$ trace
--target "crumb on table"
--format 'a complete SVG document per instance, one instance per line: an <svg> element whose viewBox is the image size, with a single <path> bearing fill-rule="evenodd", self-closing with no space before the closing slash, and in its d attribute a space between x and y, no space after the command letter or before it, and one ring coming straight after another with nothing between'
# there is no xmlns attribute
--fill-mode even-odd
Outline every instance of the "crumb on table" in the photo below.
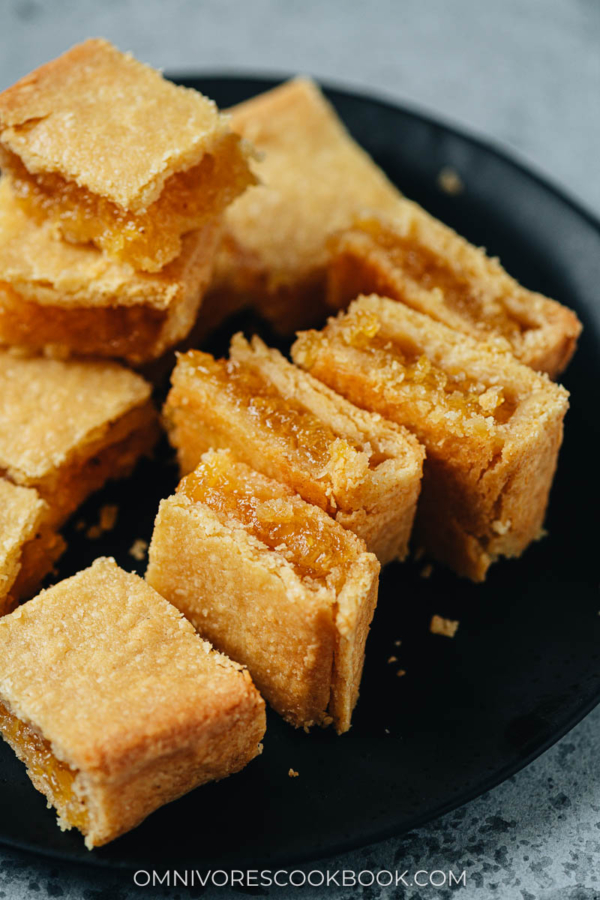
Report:
<svg viewBox="0 0 600 900"><path fill-rule="evenodd" d="M299 772L296 771L292 768L290 768L288 772L288 776L291 778L295 778L299 776Z"/></svg>

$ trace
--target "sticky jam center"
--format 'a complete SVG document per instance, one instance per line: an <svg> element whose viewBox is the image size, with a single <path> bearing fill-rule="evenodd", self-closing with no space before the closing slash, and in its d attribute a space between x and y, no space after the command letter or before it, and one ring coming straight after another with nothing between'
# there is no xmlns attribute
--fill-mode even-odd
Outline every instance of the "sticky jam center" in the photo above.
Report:
<svg viewBox="0 0 600 900"><path fill-rule="evenodd" d="M330 450L335 441L347 443L320 419L292 397L282 397L276 388L250 367L240 365L234 361L216 360L206 354L198 355L197 370L217 381L221 394L234 408L250 422L250 426L267 430L273 440L283 443L286 449L301 458L310 470L318 474L330 462L331 456Z"/></svg>
<svg viewBox="0 0 600 900"><path fill-rule="evenodd" d="M302 504L294 503L289 496L275 497L251 471L231 468L223 457L217 456L202 461L194 471L183 479L177 490L193 501L204 503L221 517L236 520L250 533L270 549L281 553L300 577L314 579L337 591L343 579L343 563L351 553L347 536L328 519Z"/></svg>
<svg viewBox="0 0 600 900"><path fill-rule="evenodd" d="M6 154L4 165L9 173L17 198L28 213L39 218L57 218L64 238L76 243L93 243L111 257L130 264L137 269L156 272L179 254L181 235L202 226L219 213L254 180L240 150L237 135L225 135L213 154L207 153L197 165L185 171L173 174L167 181L159 198L144 211L138 214L125 210L106 198L95 194L56 173L30 173L14 154Z"/></svg>
<svg viewBox="0 0 600 900"><path fill-rule="evenodd" d="M475 294L470 278L462 275L440 256L425 246L412 234L404 235L387 230L380 221L368 219L360 222L360 229L369 235L379 248L384 250L391 264L426 290L442 290L445 304L472 324L492 331L509 339L513 339L529 328L529 324L518 319L503 305L502 298L488 298L486 303Z"/></svg>
<svg viewBox="0 0 600 900"><path fill-rule="evenodd" d="M74 783L78 773L66 763L56 758L52 751L50 744L28 725L12 714L4 704L0 703L0 730L7 740L18 752L19 757L24 761L29 771L43 786L44 792L52 801L64 819L71 825L85 832L88 825L88 814L84 804L77 796L74 789Z"/></svg>
<svg viewBox="0 0 600 900"><path fill-rule="evenodd" d="M465 419L481 417L489 419L500 425L508 422L515 409L515 404L501 385L487 386L461 372L451 375L435 364L423 353L402 345L385 333L377 316L369 311L358 310L349 314L340 324L340 332L345 343L368 353L377 368L393 369L394 380L403 390L427 400L434 407Z"/></svg>

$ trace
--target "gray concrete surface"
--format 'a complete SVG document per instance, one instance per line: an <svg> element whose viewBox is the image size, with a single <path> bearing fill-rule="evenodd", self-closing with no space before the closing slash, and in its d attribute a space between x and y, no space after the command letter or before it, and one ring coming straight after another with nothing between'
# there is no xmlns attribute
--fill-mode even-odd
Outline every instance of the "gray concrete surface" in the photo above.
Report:
<svg viewBox="0 0 600 900"><path fill-rule="evenodd" d="M396 0L374 0L370 3L336 0L225 0L210 2L143 0L52 0L0 0L0 89L85 36L104 35L145 60L173 72L306 72L323 79L371 90L424 109L504 145L600 214L598 151L600 144L600 3L595 0ZM600 896L600 775L597 746L600 735L600 713L598 709L542 758L498 788L443 819L409 835L308 868L467 871L465 888L330 888L339 898L445 898L456 895L467 900L598 900ZM0 848L0 900L61 897L65 900L119 900L152 895L166 899L229 896L227 889L136 889L130 877L58 865ZM329 889L258 889L258 896L327 896Z"/></svg>

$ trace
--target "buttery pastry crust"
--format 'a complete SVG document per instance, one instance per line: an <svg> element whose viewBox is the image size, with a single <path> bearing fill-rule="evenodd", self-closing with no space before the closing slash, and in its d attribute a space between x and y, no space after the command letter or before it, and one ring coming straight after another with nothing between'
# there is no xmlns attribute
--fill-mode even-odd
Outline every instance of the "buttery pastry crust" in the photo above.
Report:
<svg viewBox="0 0 600 900"><path fill-rule="evenodd" d="M47 590L1 621L0 631L0 728L15 751L26 763L33 783L57 809L62 828L80 827L89 848L104 844L139 824L151 812L201 784L237 772L259 753L265 728L264 705L247 672L202 641L177 610L137 576L123 571L111 559L99 559L89 568ZM27 751L36 737L45 741L42 756ZM58 791L52 778L53 766L63 781Z"/></svg>
<svg viewBox="0 0 600 900"><path fill-rule="evenodd" d="M400 195L364 150L355 143L317 86L307 78L296 78L231 109L231 127L254 145L265 156L251 165L261 184L251 188L227 209L225 238L218 258L213 288L222 295L234 294L244 297L281 333L291 334L297 328L314 324L323 310L327 255L326 240L330 234L349 225L354 215L363 208L392 211Z"/></svg>
<svg viewBox="0 0 600 900"><path fill-rule="evenodd" d="M48 521L56 527L92 492L100 487L110 478L117 478L129 473L141 455L150 451L158 435L156 416L150 397L150 385L138 375L112 362L67 361L38 358L19 358L5 351L0 353L0 473L15 483L36 489L49 506Z"/></svg>
<svg viewBox="0 0 600 900"><path fill-rule="evenodd" d="M119 51L106 40L91 39L75 46L56 59L40 67L0 94L0 143L20 158L30 173L47 172L56 173L127 210L140 213L159 197L169 176L196 164L228 130L227 118L220 114L214 102L194 90L176 86L163 78L159 72Z"/></svg>
<svg viewBox="0 0 600 900"><path fill-rule="evenodd" d="M194 325L212 271L214 256L221 235L221 225L218 219L198 231L184 235L181 255L158 273L135 272L130 265L111 260L90 245L76 245L60 240L53 222L37 223L20 208L5 177L0 183L0 344L20 346L33 351L44 351L62 354L120 357L135 365L157 358L169 347L186 337Z"/></svg>
<svg viewBox="0 0 600 900"><path fill-rule="evenodd" d="M93 39L76 46L62 56L30 74L0 95L0 163L27 211L39 218L51 218L69 240L85 244L91 241L109 255L146 271L158 271L180 253L182 234L209 225L254 179L247 164L247 151L237 135L230 132L227 117L220 114L214 103L195 91L173 85L154 70L102 40Z"/></svg>
<svg viewBox="0 0 600 900"><path fill-rule="evenodd" d="M405 430L362 411L284 359L278 351L268 348L255 336L250 344L239 334L232 339L229 362L219 361L196 350L180 356L172 377L172 387L163 411L171 442L177 448L182 474L196 467L203 453L210 448L230 448L237 458L266 475L291 486L302 498L323 508L342 525L359 535L383 563L405 556L420 487L423 451L417 441ZM247 389L244 384L245 379L253 379ZM264 401L255 392L266 396Z"/></svg>
<svg viewBox="0 0 600 900"><path fill-rule="evenodd" d="M490 564L499 556L517 556L540 535L562 436L563 419L568 407L568 392L490 344L483 344L393 300L370 295L352 303L347 314L330 320L322 332L303 332L292 349L294 361L363 408L372 410L411 429L428 451L415 527L417 539L433 556L474 581L483 580Z"/></svg>
<svg viewBox="0 0 600 900"><path fill-rule="evenodd" d="M371 213L358 216L352 227L335 235L329 243L331 257L328 269L327 304L334 309L345 308L349 302L360 294L376 293L399 301L459 331L479 340L496 340L500 346L508 348L518 360L555 378L565 369L574 352L582 326L574 312L553 300L525 288L503 270L498 260L489 257L415 203L401 197L392 216L386 217Z"/></svg>
<svg viewBox="0 0 600 900"><path fill-rule="evenodd" d="M176 495L161 502L150 547L146 579L156 590L177 606L216 647L247 666L258 688L273 707L293 725L306 727L333 723L340 734L348 729L358 694L367 634L376 604L379 566L374 554L366 553L364 543L333 521L322 510L302 500L291 489L242 465L227 451L205 453L199 467L180 484Z"/></svg>
<svg viewBox="0 0 600 900"><path fill-rule="evenodd" d="M65 548L64 541L44 524L47 513L47 505L39 496L35 490L15 485L0 477L0 616L10 612L18 600L34 591L43 577L50 571L55 560Z"/></svg>

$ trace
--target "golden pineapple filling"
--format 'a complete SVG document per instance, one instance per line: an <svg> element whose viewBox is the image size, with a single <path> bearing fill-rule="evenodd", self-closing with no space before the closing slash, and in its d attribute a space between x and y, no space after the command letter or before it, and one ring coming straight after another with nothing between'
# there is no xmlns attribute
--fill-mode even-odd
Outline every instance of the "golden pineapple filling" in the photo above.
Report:
<svg viewBox="0 0 600 900"><path fill-rule="evenodd" d="M211 153L207 153L197 165L185 171L175 173L167 180L159 198L139 214L124 209L106 198L97 195L56 173L30 173L17 156L9 151L4 151L2 163L10 177L14 191L25 211L37 217L58 219L64 238L76 243L93 243L111 257L139 269L151 272L158 271L180 253L182 234L198 229L223 212L225 208L255 180L248 167L236 135L226 134Z"/></svg>
<svg viewBox="0 0 600 900"><path fill-rule="evenodd" d="M11 713L7 707L0 702L0 731L19 757L25 764L37 788L41 790L56 808L61 816L69 825L84 831L88 828L88 813L84 802L75 792L75 782L78 772L54 755L50 743L41 736L30 726Z"/></svg>
<svg viewBox="0 0 600 900"><path fill-rule="evenodd" d="M489 386L469 377L465 372L460 371L450 374L432 361L422 350L387 333L376 313L360 310L350 313L336 325L344 343L368 354L372 361L373 369L385 369L393 378L394 382L400 389L398 398L414 399L434 410L444 412L446 424L451 428L453 422L472 420L483 418L488 425L501 425L507 422L515 411L516 403L504 386L498 385ZM320 338L316 332L317 347Z"/></svg>
<svg viewBox="0 0 600 900"><path fill-rule="evenodd" d="M236 468L234 472L224 456L214 455L208 460L203 460L197 468L183 479L177 489L192 501L206 504L223 522L234 520L267 547L280 553L293 568L299 577L314 580L336 591L340 589L344 579L344 566L354 559L355 553L345 532L318 510L298 501L282 489L282 496L273 496L273 489L249 469Z"/></svg>
<svg viewBox="0 0 600 900"><path fill-rule="evenodd" d="M15 292L8 284L0 282L0 344L13 345L30 345L37 348L49 345L56 345L70 348L76 346L78 353L128 358L132 361L145 360L149 351L159 339L165 322L166 313L145 307L66 308L29 302Z"/></svg>
<svg viewBox="0 0 600 900"><path fill-rule="evenodd" d="M341 438L319 418L294 399L282 396L277 389L256 371L233 360L214 360L210 355L196 353L194 366L199 373L210 378L219 388L221 398L225 398L235 408L236 412L248 419L251 428L254 424L267 430L275 441L302 461L315 475L319 475L331 459L330 449L335 441Z"/></svg>
<svg viewBox="0 0 600 900"><path fill-rule="evenodd" d="M443 294L445 305L478 327L485 326L508 339L513 339L532 326L511 314L502 304L502 298L497 298L494 303L483 301L475 291L471 279L461 275L442 257L425 246L411 234L403 235L387 229L377 219L360 221L359 229L366 234L385 252L391 263L423 288L429 290L440 290Z"/></svg>

